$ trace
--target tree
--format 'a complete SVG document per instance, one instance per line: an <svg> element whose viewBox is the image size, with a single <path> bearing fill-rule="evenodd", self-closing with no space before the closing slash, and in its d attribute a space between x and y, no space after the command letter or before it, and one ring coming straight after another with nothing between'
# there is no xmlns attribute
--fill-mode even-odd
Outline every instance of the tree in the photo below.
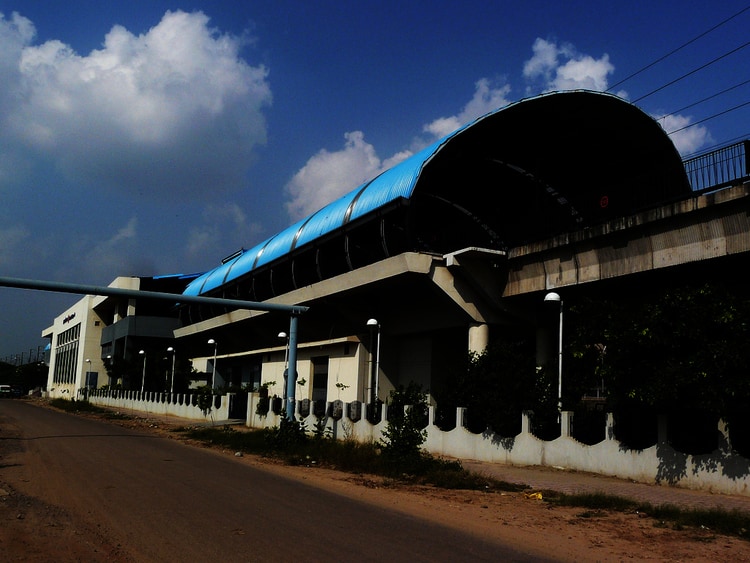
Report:
<svg viewBox="0 0 750 563"><path fill-rule="evenodd" d="M427 398L420 385L411 382L405 388L402 384L390 392L388 404L388 421L381 440L384 456L392 465L395 472L412 471L416 469L422 460L422 453L420 448L427 438L426 426L428 421Z"/></svg>
<svg viewBox="0 0 750 563"><path fill-rule="evenodd" d="M512 335L505 335L480 354L468 353L465 365L457 370L450 388L443 390L437 398L443 416L447 416L458 407L466 407L465 427L476 433L483 432L489 428L503 437L513 437L520 432L521 416L524 411L534 411L540 421L552 412L556 417L557 388L554 370L536 369L535 340L532 333Z"/></svg>
<svg viewBox="0 0 750 563"><path fill-rule="evenodd" d="M572 367L577 373L593 373L604 380L609 406L615 409L624 404L637 404L668 413L676 409L705 411L721 414L750 406L750 380L747 376L750 363L750 301L741 286L725 282L713 282L694 287L688 286L667 289L648 295L638 295L617 302L587 299L571 307L569 344Z"/></svg>

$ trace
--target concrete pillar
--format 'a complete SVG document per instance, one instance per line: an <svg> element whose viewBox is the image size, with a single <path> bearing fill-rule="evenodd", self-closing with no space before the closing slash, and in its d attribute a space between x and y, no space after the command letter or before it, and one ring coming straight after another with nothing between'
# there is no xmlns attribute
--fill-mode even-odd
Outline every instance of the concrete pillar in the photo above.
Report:
<svg viewBox="0 0 750 563"><path fill-rule="evenodd" d="M570 437L571 435L573 417L574 413L571 411L561 411L561 437Z"/></svg>
<svg viewBox="0 0 750 563"><path fill-rule="evenodd" d="M468 343L469 351L475 353L480 354L484 352L489 343L489 326L485 323L475 323L469 326Z"/></svg>
<svg viewBox="0 0 750 563"><path fill-rule="evenodd" d="M614 414L610 412L606 416L606 426L605 439L610 441L615 439L614 430Z"/></svg>
<svg viewBox="0 0 750 563"><path fill-rule="evenodd" d="M529 411L523 411L522 416L522 425L521 434L531 434L531 421L532 413Z"/></svg>
<svg viewBox="0 0 750 563"><path fill-rule="evenodd" d="M458 407L456 411L456 428L463 428L464 426L465 414L467 409L464 407Z"/></svg>

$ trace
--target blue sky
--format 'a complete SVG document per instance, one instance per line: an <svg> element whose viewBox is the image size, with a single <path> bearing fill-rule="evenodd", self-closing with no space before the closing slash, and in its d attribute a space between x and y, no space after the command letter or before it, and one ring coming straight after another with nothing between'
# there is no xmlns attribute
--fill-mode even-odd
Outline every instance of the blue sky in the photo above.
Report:
<svg viewBox="0 0 750 563"><path fill-rule="evenodd" d="M620 3L590 1L320 2L282 0L149 2L0 0L0 276L105 285L118 276L202 272L241 247L249 248L463 124L505 104L546 91L579 88L609 90L633 102L672 131L697 123L673 135L676 146L684 155L750 136L750 51L750 6L746 1L661 1ZM78 297L0 288L0 359L37 350L41 331Z"/></svg>

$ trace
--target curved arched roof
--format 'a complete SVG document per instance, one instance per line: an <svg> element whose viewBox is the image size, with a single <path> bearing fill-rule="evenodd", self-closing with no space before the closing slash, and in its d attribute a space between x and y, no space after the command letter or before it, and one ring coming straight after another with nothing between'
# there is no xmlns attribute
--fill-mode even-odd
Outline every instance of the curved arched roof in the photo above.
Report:
<svg viewBox="0 0 750 563"><path fill-rule="evenodd" d="M304 219L192 281L184 292L189 295L206 294L317 240L399 199L411 199L418 191L469 210L476 209L508 245L549 234L550 227L563 231L691 193L680 157L661 126L635 106L612 95L582 90L547 94L513 103L471 122Z"/></svg>

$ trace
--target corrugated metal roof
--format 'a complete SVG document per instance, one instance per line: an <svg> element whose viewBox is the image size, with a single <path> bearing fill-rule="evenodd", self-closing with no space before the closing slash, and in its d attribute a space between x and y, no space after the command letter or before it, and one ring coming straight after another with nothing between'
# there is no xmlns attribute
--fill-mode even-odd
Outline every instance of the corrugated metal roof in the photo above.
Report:
<svg viewBox="0 0 750 563"><path fill-rule="evenodd" d="M548 169L553 169L552 184L578 190L587 198L609 168L619 166L611 157L617 153L616 137L607 139L608 143L599 137L602 119L594 119L597 106L611 112L612 129L621 127L648 149L650 143L657 148L666 143L671 144L662 129L654 126L653 120L625 101L607 93L578 91L547 94L515 102L481 117L427 147L370 181L230 261L202 275L189 284L184 293L188 295L204 294L251 272L315 241L401 198L408 199L412 197L425 167L440 164L457 179L467 172L462 168L463 154L479 154L482 158L503 164L507 153L531 167L535 161L543 161ZM513 221L517 206L528 207L525 194L515 194L503 193L508 203L506 215L497 214L518 227ZM577 171L584 165L586 170L592 169L586 189L580 189L581 180ZM581 116L587 116L588 129L579 132L570 126ZM673 157L683 175L680 158L672 145ZM474 193L479 200L478 205L487 204L485 194ZM568 161L579 156L583 164L569 166ZM455 149L443 151L448 144Z"/></svg>
<svg viewBox="0 0 750 563"><path fill-rule="evenodd" d="M211 291L259 267L283 257L293 250L308 244L356 219L362 217L399 198L409 198L412 194L423 166L435 153L446 140L453 135L432 144L344 196L326 206L312 215L268 239L251 249L245 251L238 257L204 274L189 284L184 293L188 295L200 295Z"/></svg>

